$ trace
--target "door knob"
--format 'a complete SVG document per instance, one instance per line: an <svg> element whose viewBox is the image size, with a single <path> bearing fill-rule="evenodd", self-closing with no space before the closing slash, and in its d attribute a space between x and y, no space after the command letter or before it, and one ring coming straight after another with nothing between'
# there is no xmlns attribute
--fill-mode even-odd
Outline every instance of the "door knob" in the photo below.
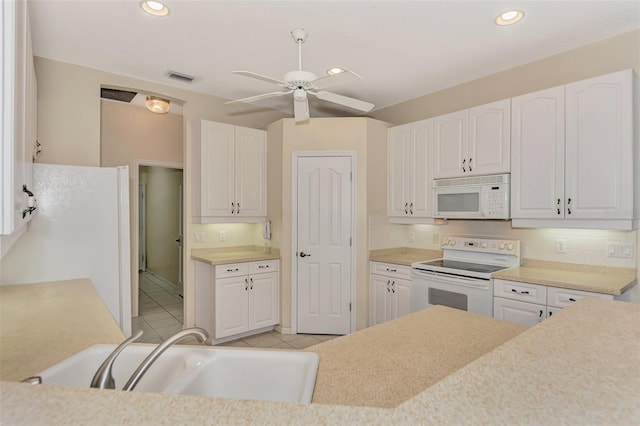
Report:
<svg viewBox="0 0 640 426"><path fill-rule="evenodd" d="M299 256L303 258L305 257L309 257L312 255L302 252L300 252Z"/></svg>

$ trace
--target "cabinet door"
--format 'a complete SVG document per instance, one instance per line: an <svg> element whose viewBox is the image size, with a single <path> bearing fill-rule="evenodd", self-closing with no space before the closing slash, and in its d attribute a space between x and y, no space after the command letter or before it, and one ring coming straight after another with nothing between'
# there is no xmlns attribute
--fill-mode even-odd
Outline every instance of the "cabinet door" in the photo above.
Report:
<svg viewBox="0 0 640 426"><path fill-rule="evenodd" d="M463 110L434 118L434 168L433 179L463 176L468 173L468 166L465 154L467 142L468 120L468 110Z"/></svg>
<svg viewBox="0 0 640 426"><path fill-rule="evenodd" d="M511 167L511 217L517 219L564 218L564 87L560 86L512 98Z"/></svg>
<svg viewBox="0 0 640 426"><path fill-rule="evenodd" d="M566 218L594 218L598 219L631 218L633 214L633 127L632 70L627 70L566 85L566 145L565 194Z"/></svg>
<svg viewBox="0 0 640 426"><path fill-rule="evenodd" d="M433 217L432 198L432 156L433 132L433 119L428 119L411 124L411 131L410 146L408 160L409 168L408 183L408 192L409 210L410 216L417 217Z"/></svg>
<svg viewBox="0 0 640 426"><path fill-rule="evenodd" d="M245 277L237 277L217 279L215 283L215 339L249 331L249 299L248 295L249 287L249 280L246 275Z"/></svg>
<svg viewBox="0 0 640 426"><path fill-rule="evenodd" d="M411 313L411 281L403 280L396 280L392 281L395 283L392 287L392 293L395 297L395 312L393 318L397 318ZM394 289L396 293L393 293Z"/></svg>
<svg viewBox="0 0 640 426"><path fill-rule="evenodd" d="M235 136L235 166L236 170L235 199L235 215L249 217L266 216L266 131L241 127L236 127Z"/></svg>
<svg viewBox="0 0 640 426"><path fill-rule="evenodd" d="M506 173L510 172L510 148L511 144L510 133L511 122L510 117L510 98L469 109L469 127L467 157L468 170L470 175L480 175Z"/></svg>
<svg viewBox="0 0 640 426"><path fill-rule="evenodd" d="M391 304L391 283L392 279L387 277L372 274L370 277L371 290L372 294L372 304L371 325L379 324L392 319Z"/></svg>
<svg viewBox="0 0 640 426"><path fill-rule="evenodd" d="M201 196L202 216L231 216L235 209L235 131L234 126L222 123L202 121L201 126Z"/></svg>
<svg viewBox="0 0 640 426"><path fill-rule="evenodd" d="M249 276L249 330L256 329L277 324L279 320L279 314L278 291L279 281L277 272L257 274Z"/></svg>
<svg viewBox="0 0 640 426"><path fill-rule="evenodd" d="M535 325L547 317L546 306L499 298L494 298L494 318L512 322L527 326L531 326Z"/></svg>
<svg viewBox="0 0 640 426"><path fill-rule="evenodd" d="M411 134L410 124L389 128L388 131L388 183L387 214L391 217L402 217L407 216L408 212L409 174L409 150Z"/></svg>

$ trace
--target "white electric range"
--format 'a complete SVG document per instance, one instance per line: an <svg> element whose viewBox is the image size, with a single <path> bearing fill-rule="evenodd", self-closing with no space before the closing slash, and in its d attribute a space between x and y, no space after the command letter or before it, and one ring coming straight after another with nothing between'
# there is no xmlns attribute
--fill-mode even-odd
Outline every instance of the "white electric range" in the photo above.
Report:
<svg viewBox="0 0 640 426"><path fill-rule="evenodd" d="M520 265L520 244L519 240L478 237L456 236L447 236L442 239L443 258L434 260L412 263L411 311L417 311L433 305L442 305L488 316L493 316L493 286L492 273Z"/></svg>

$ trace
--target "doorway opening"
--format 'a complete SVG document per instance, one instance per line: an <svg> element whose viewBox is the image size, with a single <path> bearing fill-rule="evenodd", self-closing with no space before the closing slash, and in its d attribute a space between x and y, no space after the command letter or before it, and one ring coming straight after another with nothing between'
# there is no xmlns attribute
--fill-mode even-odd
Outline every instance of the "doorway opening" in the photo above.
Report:
<svg viewBox="0 0 640 426"><path fill-rule="evenodd" d="M134 324L136 329L141 329L145 332L141 341L149 343L158 343L182 329L184 321L183 276L183 182L183 165L148 161L136 161L136 182L135 186L138 211L138 307L139 315Z"/></svg>

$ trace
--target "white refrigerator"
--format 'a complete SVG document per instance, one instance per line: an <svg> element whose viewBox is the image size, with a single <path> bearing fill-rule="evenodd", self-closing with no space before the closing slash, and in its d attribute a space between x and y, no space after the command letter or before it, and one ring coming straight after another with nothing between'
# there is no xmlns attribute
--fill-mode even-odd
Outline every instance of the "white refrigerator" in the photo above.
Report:
<svg viewBox="0 0 640 426"><path fill-rule="evenodd" d="M129 178L128 167L86 167L35 163L33 167L34 192L38 208L25 233L3 257L0 270L0 285L10 285L83 278L89 278L126 336L131 335L130 235L129 200Z"/></svg>

